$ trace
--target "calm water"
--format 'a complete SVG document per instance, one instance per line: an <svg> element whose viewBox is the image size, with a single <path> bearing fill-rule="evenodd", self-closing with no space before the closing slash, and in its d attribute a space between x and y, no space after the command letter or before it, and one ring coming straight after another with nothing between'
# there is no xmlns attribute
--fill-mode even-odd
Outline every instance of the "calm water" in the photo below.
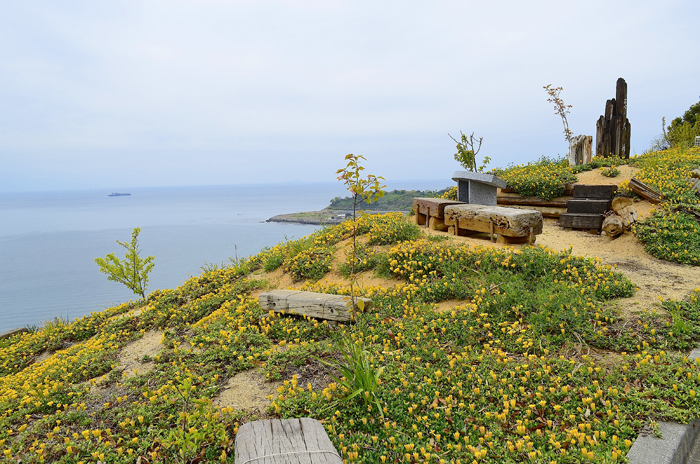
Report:
<svg viewBox="0 0 700 464"><path fill-rule="evenodd" d="M31 324L40 324L57 316L74 318L137 298L121 284L108 281L106 275L100 273L93 259L114 251L121 259L125 251L114 240L129 242L133 227L141 227L139 241L143 256L155 255L155 266L149 277L149 291L161 288L175 288L191 276L200 274L204 263L220 263L233 256L246 257L287 238L298 238L314 231L317 227L305 225L266 223L266 219L277 214L323 209L334 196L345 196L346 192L339 183L128 189L132 196L108 197L108 191L89 191L0 194L0 331ZM446 181L392 184L389 188L437 189L446 187Z"/></svg>

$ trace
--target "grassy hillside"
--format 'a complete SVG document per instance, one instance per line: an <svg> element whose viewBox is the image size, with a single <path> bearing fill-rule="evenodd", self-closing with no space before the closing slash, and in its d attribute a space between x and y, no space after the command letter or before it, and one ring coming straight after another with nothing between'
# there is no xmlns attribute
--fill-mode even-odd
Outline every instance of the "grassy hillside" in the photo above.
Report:
<svg viewBox="0 0 700 464"><path fill-rule="evenodd" d="M685 302L665 302L668 313L619 315L605 302L632 294L635 286L622 275L595 261L537 247L515 249L473 248L447 240L422 237L415 226L396 214L358 219L364 266L381 277L381 285L363 286L360 293L374 301L374 309L356 314L356 323L331 327L325 322L299 317L262 314L253 293L269 286L271 273L283 273L309 290L348 294L347 284L318 282L317 278L331 274L339 279L338 270L345 260L335 251L352 233L349 221L294 242L281 244L229 268L211 270L173 290L154 292L146 299L116 307L69 324L56 323L0 343L0 441L7 459L28 462L167 462L233 462L233 440L240 424L261 416L246 410L215 406L213 402L231 376L259 368L271 379L285 380L266 414L278 417L312 416L321 420L338 450L348 462L511 462L527 460L543 462L620 462L640 429L655 419L687 420L700 415L700 369L681 354L700 342L700 294L695 293ZM319 360L336 360L344 340L356 344L371 358L372 372L383 368L378 387L367 404L358 397L345 401L349 391L337 383L322 383L313 373L325 370ZM153 370L128 376L116 359L129 343L155 331L162 331L162 345L154 356L141 360ZM37 363L39 353L52 355Z"/></svg>
<svg viewBox="0 0 700 464"><path fill-rule="evenodd" d="M262 417L313 417L320 420L346 462L491 462L621 462L638 433L656 420L688 421L700 415L700 366L687 360L685 354L700 343L700 288L681 301L664 301L661 311L647 312L618 311L612 301L632 295L636 286L623 275L598 261L540 247L497 248L472 246L444 236L426 236L399 213L357 219L358 267L364 272L359 294L373 300L373 309L357 313L355 323L335 325L305 317L262 313L255 295L279 282L298 282L304 289L348 295L346 247L353 229L351 221L324 229L308 237L278 245L224 269L210 269L175 289L152 292L148 297L67 323L56 320L33 332L0 341L0 447L6 462L114 463L233 462L235 436L241 424ZM220 395L234 379L257 372L280 386L263 411L220 404ZM330 382L327 363L338 363L348 345L369 362L363 377L380 381L348 401L354 382ZM638 159L645 179L672 197L686 198L684 189L668 186L661 176L670 171L654 162L670 164L694 151ZM671 244L679 225L672 222L678 202L669 202L657 218L639 225L642 230L656 227L655 243ZM156 340L155 348L135 359L133 346L146 340ZM684 175L681 168L671 179Z"/></svg>

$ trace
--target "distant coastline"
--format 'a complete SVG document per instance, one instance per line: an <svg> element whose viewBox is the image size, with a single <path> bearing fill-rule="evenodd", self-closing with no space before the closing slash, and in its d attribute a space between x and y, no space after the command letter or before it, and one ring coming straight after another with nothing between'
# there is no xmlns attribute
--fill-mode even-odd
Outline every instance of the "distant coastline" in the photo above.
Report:
<svg viewBox="0 0 700 464"><path fill-rule="evenodd" d="M265 222L293 223L309 225L336 225L341 223L347 219L352 217L352 211L332 210L324 210L293 213L277 215L270 218ZM370 214L385 214L395 212L407 213L409 211L365 211Z"/></svg>

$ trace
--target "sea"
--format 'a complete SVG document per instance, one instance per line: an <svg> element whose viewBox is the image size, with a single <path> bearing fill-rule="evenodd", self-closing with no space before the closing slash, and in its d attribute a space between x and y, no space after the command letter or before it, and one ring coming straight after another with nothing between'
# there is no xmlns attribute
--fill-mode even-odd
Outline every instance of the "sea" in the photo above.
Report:
<svg viewBox="0 0 700 464"><path fill-rule="evenodd" d="M140 226L139 244L142 256L155 256L155 265L149 276L148 290L175 288L192 276L200 275L205 267L256 254L262 249L290 239L300 238L316 231L321 226L267 222L270 217L280 214L324 209L335 196L348 196L341 183L286 183L270 184L142 188L127 189L129 196L107 196L111 191L93 190L47 192L0 193L0 332L18 327L39 326L56 318L70 320L138 298L122 284L110 281L99 270L93 259L113 253L123 259L126 250L115 241L130 242L132 229ZM389 182L388 189L438 190L450 185L450 180Z"/></svg>

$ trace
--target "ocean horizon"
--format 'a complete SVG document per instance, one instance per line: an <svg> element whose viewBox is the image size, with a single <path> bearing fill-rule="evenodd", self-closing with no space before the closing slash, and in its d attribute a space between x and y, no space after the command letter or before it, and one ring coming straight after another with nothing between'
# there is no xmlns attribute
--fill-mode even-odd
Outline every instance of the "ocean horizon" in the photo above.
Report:
<svg viewBox="0 0 700 464"><path fill-rule="evenodd" d="M0 193L0 332L13 328L42 324L57 317L70 320L138 298L123 285L109 280L99 271L94 259L113 252L122 259L126 250L115 241L129 242L133 228L140 227L139 243L142 256L155 256L155 266L149 277L148 291L177 287L190 277L201 274L203 265L225 263L231 258L242 258L256 254L262 249L288 239L299 238L315 231L319 226L266 222L270 217L280 214L324 209L333 197L349 195L341 183L299 183L138 188L111 190L89 190ZM391 183L387 189L442 189L451 183L447 181L408 181ZM130 196L108 197L110 192L129 192Z"/></svg>

